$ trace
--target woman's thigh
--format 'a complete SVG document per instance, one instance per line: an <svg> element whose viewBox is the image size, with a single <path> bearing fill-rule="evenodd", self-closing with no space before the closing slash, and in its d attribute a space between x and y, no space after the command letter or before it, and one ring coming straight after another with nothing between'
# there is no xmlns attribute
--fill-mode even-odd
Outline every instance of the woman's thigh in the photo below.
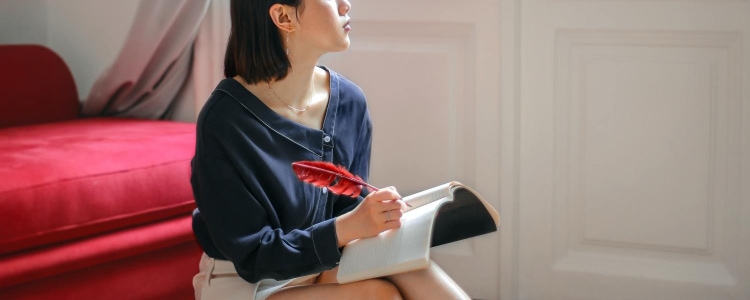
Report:
<svg viewBox="0 0 750 300"><path fill-rule="evenodd" d="M364 299L402 299L398 290L391 282L383 279L371 279L345 284L330 283L324 284L317 284L287 287L271 295L267 300L305 299Z"/></svg>
<svg viewBox="0 0 750 300"><path fill-rule="evenodd" d="M466 292L447 274L431 259L429 266L423 269L392 275L387 277L401 292L404 298L411 299L470 299Z"/></svg>

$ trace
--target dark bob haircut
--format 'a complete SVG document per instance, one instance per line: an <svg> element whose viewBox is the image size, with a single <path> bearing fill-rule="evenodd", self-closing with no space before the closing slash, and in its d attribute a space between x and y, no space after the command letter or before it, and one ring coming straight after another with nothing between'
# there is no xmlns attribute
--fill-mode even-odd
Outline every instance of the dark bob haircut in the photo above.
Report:
<svg viewBox="0 0 750 300"><path fill-rule="evenodd" d="M224 74L227 78L239 75L248 83L253 84L283 79L288 75L291 65L282 41L282 36L269 14L270 7L276 3L298 8L302 5L303 0L231 0L231 29L225 56L225 65Z"/></svg>

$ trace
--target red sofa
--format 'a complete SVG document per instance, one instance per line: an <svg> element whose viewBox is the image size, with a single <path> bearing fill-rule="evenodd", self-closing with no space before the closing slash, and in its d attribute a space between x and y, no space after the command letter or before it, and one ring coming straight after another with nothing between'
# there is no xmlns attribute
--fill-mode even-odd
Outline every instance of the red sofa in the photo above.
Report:
<svg viewBox="0 0 750 300"><path fill-rule="evenodd" d="M191 299L193 295L191 279L196 272L201 251L191 231L191 211L195 208L189 181L189 162L194 152L194 123L102 117L84 118L79 116L79 99L72 74L60 57L47 48L33 45L0 45L0 299Z"/></svg>

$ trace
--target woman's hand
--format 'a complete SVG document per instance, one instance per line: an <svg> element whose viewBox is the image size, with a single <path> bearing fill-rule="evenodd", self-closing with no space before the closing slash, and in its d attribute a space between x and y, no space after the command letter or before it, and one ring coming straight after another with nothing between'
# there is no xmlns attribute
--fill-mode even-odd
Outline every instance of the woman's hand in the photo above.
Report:
<svg viewBox="0 0 750 300"><path fill-rule="evenodd" d="M338 246L341 247L356 239L374 236L384 231L391 229L399 228L402 225L400 219L406 206L404 202L399 200L401 197L393 186L369 194L355 209L345 214L338 217L335 222L338 240Z"/></svg>

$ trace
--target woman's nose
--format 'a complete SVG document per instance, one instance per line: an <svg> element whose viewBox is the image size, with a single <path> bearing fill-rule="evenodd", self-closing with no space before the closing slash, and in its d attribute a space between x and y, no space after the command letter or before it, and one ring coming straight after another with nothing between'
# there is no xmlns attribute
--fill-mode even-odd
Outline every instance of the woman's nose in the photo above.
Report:
<svg viewBox="0 0 750 300"><path fill-rule="evenodd" d="M351 3L347 0L341 0L339 6L339 11L342 16L347 14L351 8Z"/></svg>

